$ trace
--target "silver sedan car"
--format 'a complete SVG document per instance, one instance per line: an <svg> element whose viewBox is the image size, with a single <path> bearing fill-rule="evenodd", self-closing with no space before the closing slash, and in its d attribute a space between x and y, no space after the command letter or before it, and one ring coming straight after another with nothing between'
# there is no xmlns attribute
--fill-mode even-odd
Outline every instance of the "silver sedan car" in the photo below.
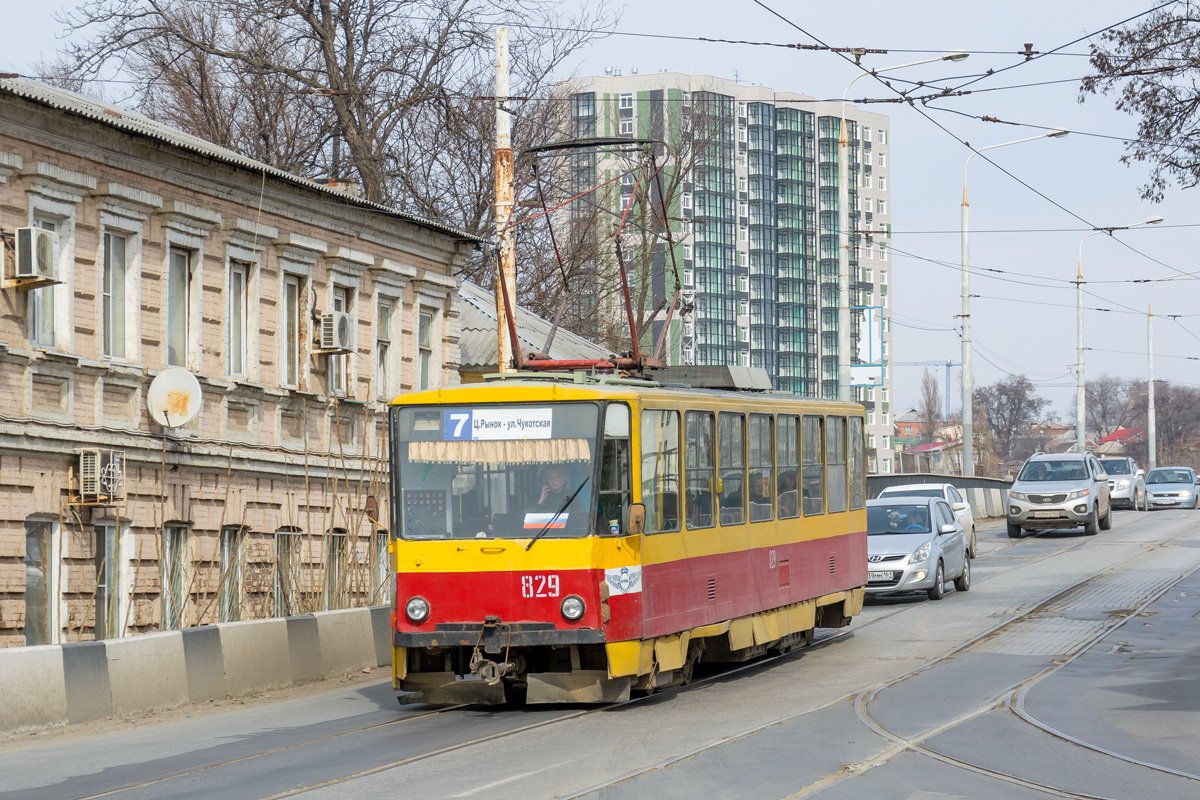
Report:
<svg viewBox="0 0 1200 800"><path fill-rule="evenodd" d="M971 584L971 562L967 536L948 503L940 498L903 497L874 499L867 502L868 548L868 580L866 591L868 595L894 594L922 591L932 600L940 600L944 595L946 580L952 577L956 591L968 591Z"/></svg>
<svg viewBox="0 0 1200 800"><path fill-rule="evenodd" d="M1148 494L1148 505L1149 509L1164 508L1197 508L1197 480L1195 471L1186 467L1164 467L1152 470L1146 477L1145 483Z"/></svg>

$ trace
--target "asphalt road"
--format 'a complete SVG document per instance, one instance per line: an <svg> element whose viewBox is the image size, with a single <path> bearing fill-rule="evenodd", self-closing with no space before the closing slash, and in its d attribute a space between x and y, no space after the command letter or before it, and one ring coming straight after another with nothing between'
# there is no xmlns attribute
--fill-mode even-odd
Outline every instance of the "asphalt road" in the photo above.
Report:
<svg viewBox="0 0 1200 800"><path fill-rule="evenodd" d="M690 687L611 707L558 706L518 710L397 706L387 681L209 717L148 725L130 731L56 741L44 746L0 745L0 798L372 798L764 798L1086 798L1200 798L1200 737L1195 737L1200 690L1200 512L1170 511L1150 513L1118 512L1113 529L1091 538L1073 531L1009 540L1000 524L981 526L971 590L934 603L921 596L871 601L849 630L820 632L825 641L792 655L705 677Z"/></svg>

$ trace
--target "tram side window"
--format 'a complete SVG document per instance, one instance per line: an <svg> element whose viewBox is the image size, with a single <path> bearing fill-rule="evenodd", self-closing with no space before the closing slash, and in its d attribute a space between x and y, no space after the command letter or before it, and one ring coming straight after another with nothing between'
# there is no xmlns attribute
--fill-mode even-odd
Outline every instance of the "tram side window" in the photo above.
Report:
<svg viewBox="0 0 1200 800"><path fill-rule="evenodd" d="M725 525L743 525L746 520L745 506L746 495L745 420L743 414L721 413L718 417L718 452L719 464L718 481L720 524Z"/></svg>
<svg viewBox="0 0 1200 800"><path fill-rule="evenodd" d="M605 410L604 435L601 456L597 515L595 529L598 534L608 533L614 520L623 526L630 500L631 486L630 465L631 459L630 446L631 416L629 407L622 403L609 403Z"/></svg>
<svg viewBox="0 0 1200 800"><path fill-rule="evenodd" d="M748 433L750 478L750 522L767 521L774 519L773 507L774 495L774 449L773 422L772 416L763 414L750 414L748 419L749 425Z"/></svg>
<svg viewBox="0 0 1200 800"><path fill-rule="evenodd" d="M796 518L799 514L797 496L799 456L799 417L792 415L780 415L777 420L777 457L778 471L777 486L778 518L783 519Z"/></svg>
<svg viewBox="0 0 1200 800"><path fill-rule="evenodd" d="M850 509L860 509L865 507L866 484L865 463L865 447L863 425L863 419L859 417L850 417L849 422L849 454Z"/></svg>
<svg viewBox="0 0 1200 800"><path fill-rule="evenodd" d="M688 529L710 528L715 525L713 514L714 509L715 435L713 414L706 412L687 412L685 416L685 498L686 520Z"/></svg>
<svg viewBox="0 0 1200 800"><path fill-rule="evenodd" d="M679 412L670 410L648 409L641 412L640 440L641 474L641 500L646 509L645 532L650 533L680 530L679 505L679 479L680 431Z"/></svg>
<svg viewBox="0 0 1200 800"><path fill-rule="evenodd" d="M826 420L826 467L827 509L829 513L844 512L847 508L847 458L846 435L846 418L830 416Z"/></svg>
<svg viewBox="0 0 1200 800"><path fill-rule="evenodd" d="M823 438L824 428L824 419L819 416L803 416L802 452L803 456L802 483L803 514L807 516L822 514L824 510L823 494L824 484Z"/></svg>

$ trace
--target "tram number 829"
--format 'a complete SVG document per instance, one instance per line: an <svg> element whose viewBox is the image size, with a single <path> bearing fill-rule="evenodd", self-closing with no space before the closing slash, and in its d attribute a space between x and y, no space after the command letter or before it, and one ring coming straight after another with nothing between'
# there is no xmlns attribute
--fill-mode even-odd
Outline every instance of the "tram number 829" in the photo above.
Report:
<svg viewBox="0 0 1200 800"><path fill-rule="evenodd" d="M560 596L560 577L556 574L548 575L521 575L521 590L523 598L552 598Z"/></svg>

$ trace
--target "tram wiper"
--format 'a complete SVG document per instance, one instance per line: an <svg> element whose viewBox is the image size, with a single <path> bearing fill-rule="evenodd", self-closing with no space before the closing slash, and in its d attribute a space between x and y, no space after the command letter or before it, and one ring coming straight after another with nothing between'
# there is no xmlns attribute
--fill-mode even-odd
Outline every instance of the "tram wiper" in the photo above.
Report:
<svg viewBox="0 0 1200 800"><path fill-rule="evenodd" d="M590 479L590 476L582 481L579 486L563 503L555 513L535 535L533 536L525 547L527 552L532 546L551 526L571 503Z"/></svg>

